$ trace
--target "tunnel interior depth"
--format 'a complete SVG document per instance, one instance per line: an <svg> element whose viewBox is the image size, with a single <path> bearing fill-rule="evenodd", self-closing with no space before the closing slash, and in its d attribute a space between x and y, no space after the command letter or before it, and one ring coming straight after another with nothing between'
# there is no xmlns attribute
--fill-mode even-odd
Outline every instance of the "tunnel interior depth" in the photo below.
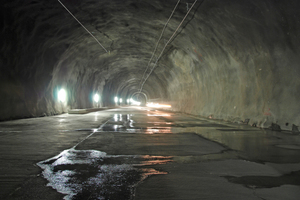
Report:
<svg viewBox="0 0 300 200"><path fill-rule="evenodd" d="M114 106L114 96L127 100L138 92L144 93L138 95L145 104L146 99L158 99L172 105L172 110L208 117L236 122L245 122L258 127L268 127L275 124L284 129L297 131L300 124L300 65L299 49L300 45L300 16L299 12L300 2L296 0L283 1L277 0L177 0L63 0L59 1L33 0L10 0L1 5L1 33L0 120L55 115L71 109L90 108L95 106L92 96L97 93L100 97L100 106ZM66 103L58 101L57 93L61 88L65 88L67 95ZM75 20L66 8L82 23L92 36ZM159 38L165 25L174 9L174 13L168 23L160 40ZM158 40L157 50L154 52Z"/></svg>

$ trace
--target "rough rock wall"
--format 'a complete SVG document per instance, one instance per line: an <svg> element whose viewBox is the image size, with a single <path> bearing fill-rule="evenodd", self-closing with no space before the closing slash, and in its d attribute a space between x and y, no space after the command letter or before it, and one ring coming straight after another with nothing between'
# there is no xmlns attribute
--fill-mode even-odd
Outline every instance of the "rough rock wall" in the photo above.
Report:
<svg viewBox="0 0 300 200"><path fill-rule="evenodd" d="M100 94L103 105L108 106L113 104L113 97L117 95L126 99L138 91L143 75L161 31L177 1L171 0L87 0L83 1L73 0L61 0L107 49L107 54L95 41L70 15L57 1L12 0L1 5L1 35L3 39L1 45L0 72L0 120L23 117L30 117L57 114L72 108L94 107L91 96L96 92ZM143 87L143 91L149 99L159 99L172 102L173 109L189 113L234 121L250 119L250 124L266 127L273 123L279 124L282 128L291 130L293 124L300 125L299 105L300 79L299 32L300 28L298 11L300 7L298 0L281 1L277 0L199 0L172 41L167 47L157 66ZM160 52L185 15L192 2L182 0L169 23L154 58L146 74L150 71ZM68 100L64 105L57 101L57 90L62 87L67 89Z"/></svg>
<svg viewBox="0 0 300 200"><path fill-rule="evenodd" d="M189 113L234 121L243 121L250 118L250 124L268 128L273 122L279 124L282 128L291 130L293 124L300 125L300 106L299 102L300 94L300 71L299 40L300 26L298 9L300 3L291 0L288 4L280 1L207 1L198 11L193 21L183 30L190 37L175 42L179 48L170 53L169 57L174 67L168 86L172 99L176 102L173 108Z"/></svg>

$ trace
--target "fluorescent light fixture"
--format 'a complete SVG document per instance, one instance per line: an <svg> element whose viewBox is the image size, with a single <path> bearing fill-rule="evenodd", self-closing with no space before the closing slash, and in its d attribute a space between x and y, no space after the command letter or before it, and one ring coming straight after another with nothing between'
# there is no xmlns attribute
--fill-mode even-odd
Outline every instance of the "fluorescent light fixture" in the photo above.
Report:
<svg viewBox="0 0 300 200"><path fill-rule="evenodd" d="M118 101L118 97L115 97L114 100L116 104Z"/></svg>
<svg viewBox="0 0 300 200"><path fill-rule="evenodd" d="M100 98L99 94L95 94L93 98L96 103L98 103L100 99Z"/></svg>

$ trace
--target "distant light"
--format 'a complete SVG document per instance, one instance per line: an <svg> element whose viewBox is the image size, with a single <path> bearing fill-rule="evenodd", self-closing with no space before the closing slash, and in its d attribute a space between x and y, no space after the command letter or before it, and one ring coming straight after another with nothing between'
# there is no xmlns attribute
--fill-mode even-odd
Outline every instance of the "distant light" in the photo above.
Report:
<svg viewBox="0 0 300 200"><path fill-rule="evenodd" d="M141 102L136 101L132 99L131 100L131 105L135 105L140 106L141 104Z"/></svg>
<svg viewBox="0 0 300 200"><path fill-rule="evenodd" d="M148 102L146 106L148 107L161 108L171 108L171 105L167 105L163 104L155 103L150 102L149 104Z"/></svg>
<svg viewBox="0 0 300 200"><path fill-rule="evenodd" d="M60 89L58 93L58 100L63 103L67 100L66 99L67 95L65 90L64 89Z"/></svg>
<svg viewBox="0 0 300 200"><path fill-rule="evenodd" d="M95 94L93 99L94 99L95 102L98 103L100 98L99 94Z"/></svg>
<svg viewBox="0 0 300 200"><path fill-rule="evenodd" d="M114 100L116 104L118 101L118 97L115 97Z"/></svg>
<svg viewBox="0 0 300 200"><path fill-rule="evenodd" d="M127 103L129 104L130 100L131 99L127 99Z"/></svg>
<svg viewBox="0 0 300 200"><path fill-rule="evenodd" d="M121 97L119 101L120 101L121 104L122 102L122 98Z"/></svg>
<svg viewBox="0 0 300 200"><path fill-rule="evenodd" d="M172 116L169 114L147 114L147 116Z"/></svg>

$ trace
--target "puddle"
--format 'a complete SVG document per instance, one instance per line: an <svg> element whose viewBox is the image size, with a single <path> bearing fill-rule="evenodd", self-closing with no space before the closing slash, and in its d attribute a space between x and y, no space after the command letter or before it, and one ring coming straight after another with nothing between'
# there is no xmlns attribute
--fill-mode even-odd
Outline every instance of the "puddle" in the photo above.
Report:
<svg viewBox="0 0 300 200"><path fill-rule="evenodd" d="M283 185L300 185L300 171L296 171L289 174L286 174L278 177L262 176L244 176L240 177L230 176L222 176L225 178L230 182L244 185L245 187L252 188L268 188L279 187Z"/></svg>
<svg viewBox="0 0 300 200"><path fill-rule="evenodd" d="M114 125L116 126L106 126L102 128L102 130L96 132L109 132L132 133L147 134L164 133L173 133L171 127L133 127L127 128L123 126L118 126Z"/></svg>
<svg viewBox="0 0 300 200"><path fill-rule="evenodd" d="M46 184L59 192L66 195L64 198L65 200L94 199L132 199L135 186L146 178L151 175L167 174L167 172L158 171L152 168L144 167L148 166L160 164L165 164L172 161L172 157L164 156L134 156L120 155L118 156L108 155L104 152L93 150L82 150L68 149L56 156L47 160L39 162L37 165L43 169L42 173L45 179L50 183Z"/></svg>
<svg viewBox="0 0 300 200"><path fill-rule="evenodd" d="M300 163L300 155L299 146L294 143L298 141L298 137L294 136L289 136L281 137L281 133L275 132L258 130L248 131L229 131L209 130L203 131L202 127L190 127L192 128L181 129L191 132L193 132L209 140L214 141L225 146L230 149L234 150L239 151L241 158L261 163L267 162L278 163Z"/></svg>
<svg viewBox="0 0 300 200"><path fill-rule="evenodd" d="M112 132L121 131L125 131L126 129L126 127L122 125L110 124L106 124L106 125L102 127L102 131L109 132L114 131Z"/></svg>
<svg viewBox="0 0 300 200"><path fill-rule="evenodd" d="M163 133L172 133L172 128L180 128L203 127L208 127L215 128L213 127L226 128L230 128L230 126L214 123L204 123L207 121L200 120L200 122L196 123L194 118L193 121L194 123L188 120L186 121L181 121L180 123L176 123L172 120L162 116L172 116L168 114L149 114L146 116L154 116L163 121L158 121L143 123L136 123L132 118L133 114L114 114L114 117L109 120L102 128L102 129L97 131L104 132L119 132L142 133L148 134ZM219 130L227 131L226 129L221 129ZM235 131L239 131L237 128Z"/></svg>

